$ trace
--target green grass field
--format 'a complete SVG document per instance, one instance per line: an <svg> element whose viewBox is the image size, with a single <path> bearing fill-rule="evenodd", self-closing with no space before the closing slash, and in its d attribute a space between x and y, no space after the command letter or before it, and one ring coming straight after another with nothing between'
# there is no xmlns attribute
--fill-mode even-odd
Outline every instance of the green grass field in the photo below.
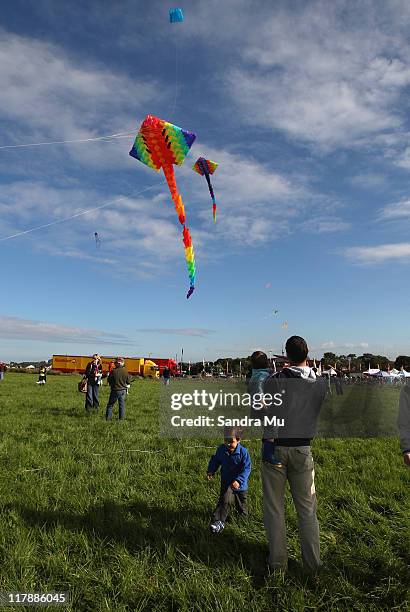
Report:
<svg viewBox="0 0 410 612"><path fill-rule="evenodd" d="M265 561L267 550L263 527L258 441L246 443L254 460L249 491L251 514L245 522L233 520L220 536L212 536L208 529L209 515L218 494L218 481L206 482L204 475L214 441L165 439L158 436L158 381L135 381L127 403L127 421L106 423L103 414L109 390L102 388L100 413L86 416L83 405L84 399L76 390L78 376L50 376L44 389L36 385L37 376L7 373L0 387L0 591L69 591L73 600L66 609L75 611L198 610L294 611L311 610L409 610L410 559L409 490L410 471L404 467L397 438L371 439L316 439L314 445L323 570L317 579L304 575L299 565L286 575L267 573ZM289 495L287 500L289 555L300 563L296 518ZM366 391L368 404L376 401L380 391L390 393L392 405L398 398L397 389Z"/></svg>

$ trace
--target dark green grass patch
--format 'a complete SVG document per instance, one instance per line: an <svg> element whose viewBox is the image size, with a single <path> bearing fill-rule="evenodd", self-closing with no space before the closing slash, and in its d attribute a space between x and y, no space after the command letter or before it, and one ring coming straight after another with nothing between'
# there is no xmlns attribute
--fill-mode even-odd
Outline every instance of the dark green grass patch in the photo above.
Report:
<svg viewBox="0 0 410 612"><path fill-rule="evenodd" d="M84 397L76 391L78 376L50 376L44 389L36 385L36 376L8 373L0 386L0 591L70 591L72 599L68 611L195 610L299 611L306 610L409 610L409 472L403 465L397 439L317 439L313 446L324 571L317 577L306 576L301 569L296 517L289 495L287 499L288 544L293 566L288 575L270 574L266 568L267 547L263 527L258 441L246 442L254 462L249 489L251 516L242 521L234 517L223 533L215 538L208 530L209 515L217 498L218 481L208 482L203 477L216 440L166 439L158 435L158 410L159 382L141 380L134 383L127 401L127 421L106 423L103 416L109 388L102 387L100 412L87 416L84 410ZM392 411L398 396L391 394Z"/></svg>

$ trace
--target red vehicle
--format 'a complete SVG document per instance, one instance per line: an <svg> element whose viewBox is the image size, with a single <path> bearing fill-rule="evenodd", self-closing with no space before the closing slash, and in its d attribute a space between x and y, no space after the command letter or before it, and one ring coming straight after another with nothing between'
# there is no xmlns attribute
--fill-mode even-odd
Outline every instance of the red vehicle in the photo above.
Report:
<svg viewBox="0 0 410 612"><path fill-rule="evenodd" d="M149 357L149 360L155 363L155 364L159 366L159 372L161 377L165 367L169 368L172 376L179 376L179 374L178 365L176 361L172 359L167 359L161 358Z"/></svg>

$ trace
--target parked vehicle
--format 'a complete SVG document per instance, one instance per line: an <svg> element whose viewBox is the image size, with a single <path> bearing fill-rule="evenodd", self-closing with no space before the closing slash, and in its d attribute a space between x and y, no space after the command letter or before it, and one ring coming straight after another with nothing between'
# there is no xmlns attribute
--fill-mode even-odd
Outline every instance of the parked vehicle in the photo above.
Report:
<svg viewBox="0 0 410 612"><path fill-rule="evenodd" d="M83 374L91 358L90 356L57 355L53 355L52 370L63 372L75 372ZM149 378L159 378L159 368L157 364L151 360L143 358L139 358L125 357L124 359L126 368L131 375L136 375ZM116 359L112 356L102 356L101 359L102 360L103 374L108 374L110 363Z"/></svg>

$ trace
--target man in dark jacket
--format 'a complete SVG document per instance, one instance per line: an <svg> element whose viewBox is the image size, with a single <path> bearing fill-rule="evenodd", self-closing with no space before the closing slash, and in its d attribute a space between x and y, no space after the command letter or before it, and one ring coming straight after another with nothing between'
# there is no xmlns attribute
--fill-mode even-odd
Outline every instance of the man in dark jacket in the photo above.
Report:
<svg viewBox="0 0 410 612"><path fill-rule="evenodd" d="M123 420L125 417L125 404L128 385L130 385L133 380L133 378L129 375L122 357L118 357L115 363L115 367L109 375L108 380L111 390L106 410L106 421L111 420L112 418L113 407L117 400L119 405L119 420Z"/></svg>
<svg viewBox="0 0 410 612"><path fill-rule="evenodd" d="M288 481L297 513L303 563L308 570L318 570L320 563L319 527L316 513L317 509L314 475L314 465L310 447L311 440L316 432L316 423L326 392L326 386L307 365L308 348L305 340L298 336L293 336L286 342L286 353L292 365L270 376L266 381L264 387L265 394L281 394L283 401L279 408L274 408L275 415L286 422L278 434L278 428L269 425L264 431L262 462L262 469L264 522L270 550L269 563L272 568L286 570L288 560L284 503L286 482ZM270 461L268 450L273 457Z"/></svg>
<svg viewBox="0 0 410 612"><path fill-rule="evenodd" d="M163 370L163 374L162 374L165 387L166 385L167 387L170 383L170 378L171 374L170 370L166 365Z"/></svg>

